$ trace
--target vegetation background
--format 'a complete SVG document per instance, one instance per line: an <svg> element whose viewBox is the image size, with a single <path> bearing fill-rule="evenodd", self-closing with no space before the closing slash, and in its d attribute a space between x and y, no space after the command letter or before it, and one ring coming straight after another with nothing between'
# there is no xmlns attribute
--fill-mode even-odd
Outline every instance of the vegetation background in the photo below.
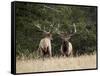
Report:
<svg viewBox="0 0 100 76"><path fill-rule="evenodd" d="M38 23L42 27L46 26L46 30L51 29L53 32L53 30L54 29L50 28L50 24L53 24L55 28L59 23L61 27L61 30L66 31L70 33L71 33L73 29L72 24L74 23L76 24L77 32L71 39L70 42L72 43L74 51L74 55L90 54L94 54L97 50L96 48L97 40L97 35L96 37L97 29L97 7L89 6L79 6L65 5L61 5L51 4L53 5L47 4L40 4L28 3L22 2L22 3L17 2L16 5L16 56L20 58L23 56L27 58L31 58L29 57L36 58L37 56L37 51L40 40L44 37L43 34L44 33L40 31L34 26ZM57 34L55 34L53 35L52 48L53 56L59 56L60 53L59 48L60 50L61 41Z"/></svg>

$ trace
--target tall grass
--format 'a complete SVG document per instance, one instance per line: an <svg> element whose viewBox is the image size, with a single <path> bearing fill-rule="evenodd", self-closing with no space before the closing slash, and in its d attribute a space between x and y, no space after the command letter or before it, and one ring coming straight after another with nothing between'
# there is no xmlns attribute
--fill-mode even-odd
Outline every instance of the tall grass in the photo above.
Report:
<svg viewBox="0 0 100 76"><path fill-rule="evenodd" d="M21 73L32 72L36 72L51 71L55 71L64 70L68 70L83 69L87 69L96 68L96 54L92 55L86 55L74 57L58 57L46 58L43 60L42 58L38 59L31 59L33 58L29 59L19 59L21 60L17 59L16 64L16 69L17 73Z"/></svg>

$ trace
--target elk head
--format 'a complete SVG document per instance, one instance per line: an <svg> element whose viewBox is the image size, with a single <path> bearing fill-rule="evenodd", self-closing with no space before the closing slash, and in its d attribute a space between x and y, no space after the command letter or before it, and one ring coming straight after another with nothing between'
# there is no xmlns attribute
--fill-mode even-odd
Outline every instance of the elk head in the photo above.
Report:
<svg viewBox="0 0 100 76"><path fill-rule="evenodd" d="M43 32L44 37L49 38L51 41L52 39L52 34L51 29L48 30L48 32L45 26L43 27L42 25L42 28L40 24L35 24L35 25L38 29L39 31ZM54 26L50 25L49 28L50 26L50 28Z"/></svg>
<svg viewBox="0 0 100 76"><path fill-rule="evenodd" d="M65 31L60 31L60 25L58 23L58 25L55 29L57 34L61 37L62 40L68 41L76 32L76 27L74 23L73 25L74 29L73 33L63 32Z"/></svg>

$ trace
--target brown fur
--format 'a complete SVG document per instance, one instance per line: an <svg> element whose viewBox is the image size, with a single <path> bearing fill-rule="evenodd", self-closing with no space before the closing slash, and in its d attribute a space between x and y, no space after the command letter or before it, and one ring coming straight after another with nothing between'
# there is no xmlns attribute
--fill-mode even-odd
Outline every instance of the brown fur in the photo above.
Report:
<svg viewBox="0 0 100 76"><path fill-rule="evenodd" d="M72 47L71 43L68 41L63 40L62 42L61 49L61 53L63 56L67 56L67 57L71 55L72 53ZM70 47L71 49L69 49ZM70 46L69 44L70 43Z"/></svg>

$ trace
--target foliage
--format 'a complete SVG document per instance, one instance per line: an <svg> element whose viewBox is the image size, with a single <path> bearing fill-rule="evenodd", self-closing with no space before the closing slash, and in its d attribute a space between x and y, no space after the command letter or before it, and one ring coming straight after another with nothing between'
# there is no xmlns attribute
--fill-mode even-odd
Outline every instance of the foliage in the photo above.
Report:
<svg viewBox="0 0 100 76"><path fill-rule="evenodd" d="M51 4L53 5L45 4L40 4L21 2L16 2L16 52L17 56L21 56L23 53L26 56L30 55L28 54L36 53L40 41L44 36L43 37L43 32L39 31L40 30L33 25L37 24L37 23L42 25L39 26L44 27L45 25L46 29L47 30L51 29L50 30L54 31L53 29L49 27L51 23L52 24L56 27L59 23L61 27L60 31L61 30L66 31L70 33L74 30L73 29L72 24L74 23L76 24L77 32L71 39L70 41L72 42L74 53L75 55L87 53L88 54L92 53L96 51L96 42L97 36L96 38L97 22L97 9L96 7L84 6L77 6L61 5L57 5ZM53 38L52 45L53 55L59 55L60 53L61 40L57 34L53 34Z"/></svg>

